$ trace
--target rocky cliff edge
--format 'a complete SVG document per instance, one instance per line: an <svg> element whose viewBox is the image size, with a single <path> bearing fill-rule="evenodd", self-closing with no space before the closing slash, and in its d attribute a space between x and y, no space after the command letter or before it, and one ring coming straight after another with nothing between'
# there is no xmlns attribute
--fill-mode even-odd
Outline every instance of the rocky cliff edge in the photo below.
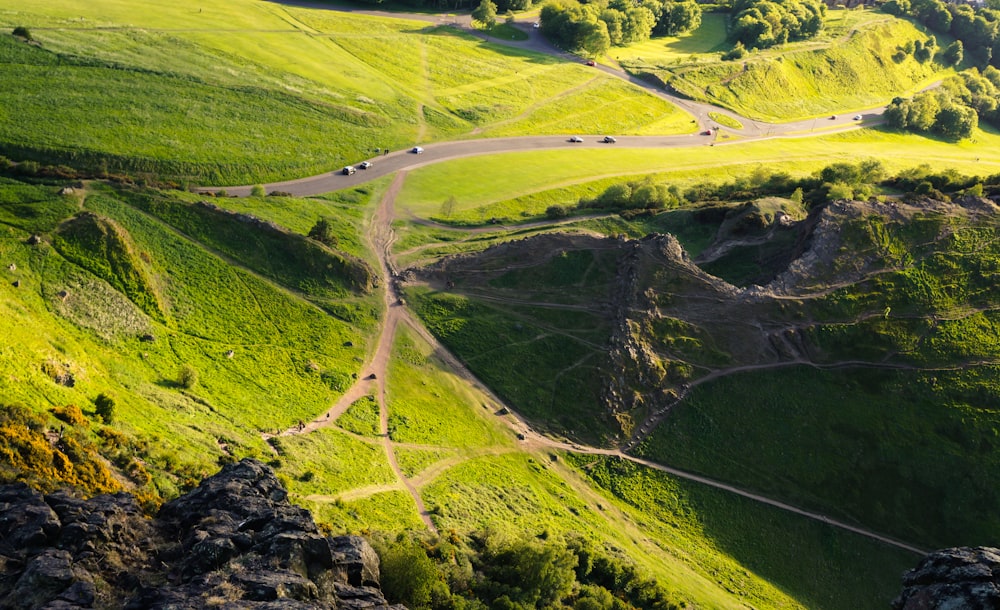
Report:
<svg viewBox="0 0 1000 610"><path fill-rule="evenodd" d="M65 610L83 608L175 609L381 609L404 610L401 606L389 606L379 589L378 557L365 539L355 536L328 537L322 534L307 511L288 503L287 494L271 469L256 460L247 459L228 466L193 491L164 505L155 519L145 517L130 494L103 495L84 500L63 492L43 495L23 485L0 486L0 608Z"/></svg>

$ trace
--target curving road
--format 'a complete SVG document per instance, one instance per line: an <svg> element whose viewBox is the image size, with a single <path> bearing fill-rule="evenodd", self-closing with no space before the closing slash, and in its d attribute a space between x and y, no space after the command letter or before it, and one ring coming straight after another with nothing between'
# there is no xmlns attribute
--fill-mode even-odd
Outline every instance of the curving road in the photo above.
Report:
<svg viewBox="0 0 1000 610"><path fill-rule="evenodd" d="M497 406L504 402L482 383L421 324L407 310L400 299L391 249L395 236L392 228L395 198L409 169L454 158L513 151L602 146L594 135L586 138L584 143L570 144L559 135L449 142L426 145L423 153L396 152L373 159L374 167L349 175L331 173L266 185L267 191L278 190L301 196L318 194L359 184L380 176L398 172L378 207L369 226L368 242L379 261L386 312L375 351L363 369L363 376L329 409L310 422L285 430L284 435L306 433L330 425L356 400L365 395L375 394L379 405L382 442L389 462L401 486L413 499L422 520L429 530L437 531L417 489L419 481L405 476L396 460L393 442L388 433L388 412L385 383L392 343L400 323L406 324L432 345L439 356L460 376L486 395ZM917 554L925 554L925 550L878 533L776 500L726 483L629 455L617 449L602 449L564 442L542 435L531 428L526 419L508 407L502 421L522 439L525 449L567 451L625 459L679 478L699 483L783 510ZM615 147L680 147L706 145L702 135L619 137ZM739 117L756 135L744 133L742 139L786 136L811 129L816 119L778 125L767 125ZM709 111L734 115L728 111L684 100L680 105L702 122ZM856 128L857 121L829 121L838 129ZM244 196L249 194L251 186L226 188L230 194ZM881 109L866 113L866 123L879 118ZM400 14L357 10L362 13L396 17ZM437 16L409 15L422 20L437 20ZM612 68L602 68L620 76Z"/></svg>
<svg viewBox="0 0 1000 610"><path fill-rule="evenodd" d="M584 143L569 143L565 135L531 136L466 140L421 144L423 152L417 155L407 150L354 161L355 166L366 160L374 164L369 170L359 170L353 175L343 175L339 170L293 180L264 184L266 192L279 191L302 197L315 195L358 185L373 179L399 171L463 157L522 151L604 147L627 148L680 148L696 146L725 145L713 136L699 135L708 128L739 136L739 142L780 137L807 137L880 124L885 107L881 106L826 118L811 118L785 123L766 123L742 116L728 109L679 97L612 66L599 64L593 68L626 81L672 103L691 115L697 130L690 134L654 136L616 136L617 144L604 144L599 141L605 134L583 135ZM516 24L527 32L528 40L510 41L493 38L472 27L470 15L443 15L365 10L299 0L289 0L280 3L313 8L382 17L421 21L455 27L496 44L515 47L555 56L571 62L579 62L580 58L554 47L524 18ZM737 120L743 127L736 129L718 125L709 116L709 112L725 115ZM225 186L226 194L244 197L250 194L253 185ZM197 189L201 192L217 191L224 187L217 186Z"/></svg>

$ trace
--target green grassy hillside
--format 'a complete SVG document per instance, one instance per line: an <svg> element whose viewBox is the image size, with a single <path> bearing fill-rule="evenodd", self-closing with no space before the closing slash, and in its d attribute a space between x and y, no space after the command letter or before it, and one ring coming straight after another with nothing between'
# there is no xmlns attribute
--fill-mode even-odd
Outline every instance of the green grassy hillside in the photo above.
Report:
<svg viewBox="0 0 1000 610"><path fill-rule="evenodd" d="M151 2L125 4L116 0L101 0L82 6L60 1L42 7L0 2L0 29L27 26L40 45L28 45L6 34L0 38L0 81L19 104L0 117L0 153L11 158L68 164L85 170L135 174L150 173L215 185L266 182L324 172L373 156L376 148L402 149L419 142L481 134L480 128L495 125L489 135L610 131L637 133L681 133L689 130L688 117L668 103L611 77L555 58L490 44L455 29L428 23L255 2L179 2L167 8ZM600 111L628 98L628 112L610 113Z"/></svg>
<svg viewBox="0 0 1000 610"><path fill-rule="evenodd" d="M699 63L674 69L666 66L655 72L674 89L686 96L727 107L750 117L771 121L814 116L884 104L894 97L927 85L942 69L933 62L920 63L910 55L899 53L899 49L914 41L926 41L928 36L906 21L882 15L880 19L854 25L826 43L800 43L778 52L771 51L751 55L740 61Z"/></svg>
<svg viewBox="0 0 1000 610"><path fill-rule="evenodd" d="M109 189L58 196L59 187L5 182L0 217L4 227L3 333L5 337L2 384L4 403L46 409L51 406L77 405L93 418L95 397L102 392L114 397L123 433L143 447L153 480L149 491L168 496L193 473L210 472L216 461L230 456L267 455L259 432L285 427L318 411L346 387L364 352L377 304L361 295L342 307L361 314L347 317L369 321L358 325L344 324L295 292L229 262L167 224L157 221L129 203L129 197ZM198 382L190 387L180 385L178 372L183 364L196 369ZM261 230L271 240L257 242L264 252L294 251ZM41 235L41 243L29 245L31 234ZM154 317L142 309L155 303ZM289 245L301 239L288 234Z"/></svg>

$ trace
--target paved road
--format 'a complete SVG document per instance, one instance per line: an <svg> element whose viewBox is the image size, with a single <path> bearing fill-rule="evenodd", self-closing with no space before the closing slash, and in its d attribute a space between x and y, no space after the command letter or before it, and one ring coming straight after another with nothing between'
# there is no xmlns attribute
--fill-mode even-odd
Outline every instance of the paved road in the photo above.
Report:
<svg viewBox="0 0 1000 610"><path fill-rule="evenodd" d="M521 151L603 147L630 148L677 148L726 144L711 136L700 135L705 129L721 127L709 117L709 113L719 113L737 120L743 127L739 129L723 127L721 131L739 136L739 141L779 137L804 137L882 123L883 107L824 118L813 118L781 124L766 123L741 116L731 110L679 97L612 66L600 64L593 68L627 81L673 103L691 115L694 128L692 134L667 136L616 136L617 144L603 144L598 141L606 134L582 135L584 143L569 143L566 136L556 135L464 140L426 144L420 143L425 152L418 155L407 151L396 151L368 159L374 167L349 176L336 171L303 178L263 185L267 192L282 191L297 196L310 196L354 186L397 171L463 157ZM558 57L570 62L580 62L579 58L555 47L524 17L516 24L528 34L528 39L523 41L499 40L471 27L469 14L444 15L367 10L310 2L306 0L289 0L281 3L376 16L414 20L456 27L497 44L525 49ZM249 196L252 185L224 187L228 195ZM201 188L202 192L220 190L221 186ZM860 121L852 118L859 114L863 117ZM355 166L366 159L357 159Z"/></svg>
<svg viewBox="0 0 1000 610"><path fill-rule="evenodd" d="M707 145L700 135L673 136L619 137L616 144L601 144L596 136L586 137L584 143L570 143L560 136L545 136L448 142L426 145L422 154L400 151L373 159L374 167L349 175L330 173L265 186L269 190L281 190L297 195L311 195L347 187L395 172L400 172L380 203L370 226L369 243L378 257L387 314L383 320L377 350L363 371L376 371L376 375L359 380L334 407L301 429L289 429L285 434L308 432L331 424L356 396L375 391L380 407L380 430L388 459L399 481L411 496L426 527L432 531L436 531L414 481L404 475L396 461L394 447L387 430L388 414L385 386L392 341L400 322L407 323L435 348L436 352L459 374L499 405L504 403L484 385L421 324L411 317L401 303L396 292L394 263L392 259L394 200L407 170L449 159L502 152L583 147L676 148ZM778 508L918 554L926 552L904 542L722 482L610 449L603 449L562 442L545 436L532 429L524 417L507 407L504 422L523 438L527 447L557 449L595 455L614 456ZM760 131L755 135L744 133L744 139L785 136L813 129L818 119L768 126L739 117L740 121ZM691 103L684 107L693 113L719 110L707 105ZM857 127L855 121L838 119L836 127L846 129ZM248 195L251 186L226 189L232 194ZM878 119L879 112L873 111L865 120ZM373 11L357 11L369 14L400 15Z"/></svg>

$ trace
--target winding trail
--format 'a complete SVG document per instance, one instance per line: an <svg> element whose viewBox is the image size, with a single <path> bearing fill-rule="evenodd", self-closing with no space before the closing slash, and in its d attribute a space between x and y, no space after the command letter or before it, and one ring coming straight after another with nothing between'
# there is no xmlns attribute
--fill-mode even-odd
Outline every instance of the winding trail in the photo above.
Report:
<svg viewBox="0 0 1000 610"><path fill-rule="evenodd" d="M522 439L522 449L537 451L556 450L628 460L682 479L695 482L795 514L917 554L925 554L926 550L868 529L835 519L821 513L808 510L727 483L630 455L617 449L602 449L554 439L535 431L525 418L508 406L476 377L420 323L409 312L399 299L397 278L391 249L395 239L392 224L394 217L394 201L401 188L406 172L400 172L382 198L371 220L367 234L370 246L378 257L386 312L376 348L370 361L363 369L365 376L356 382L333 407L301 428L295 427L285 431L286 435L304 433L333 424L337 417L352 403L360 397L374 393L379 403L380 431L387 458L398 480L398 485L371 486L331 496L309 496L315 500L349 499L401 488L409 493L425 526L432 532L438 532L419 494L419 488L464 458L460 456L450 457L412 478L407 477L399 467L388 430L388 406L385 383L393 341L400 324L405 324L431 345L438 357L457 375L483 393L493 404L505 406L507 413L499 419ZM742 367L748 371L762 367Z"/></svg>
<svg viewBox="0 0 1000 610"><path fill-rule="evenodd" d="M534 430L523 416L512 409L479 380L417 320L407 310L400 298L397 273L392 251L395 235L392 227L395 199L401 189L408 170L429 164L467 156L527 150L558 149L567 147L566 139L556 136L531 136L428 144L421 155L400 152L378 157L373 168L350 176L331 173L266 185L267 191L280 190L299 196L313 195L349 187L392 173L396 176L376 208L369 224L366 239L378 258L385 313L378 339L370 360L362 369L363 373L335 404L312 421L285 430L281 435L305 434L330 425L357 400L368 395L375 395L379 406L379 430L387 459L397 479L397 484L368 486L333 495L315 495L307 499L325 501L366 496L403 488L409 493L425 526L436 534L437 529L421 498L418 488L464 458L460 456L450 457L412 478L406 476L399 466L388 428L389 412L386 391L386 380L393 342L400 324L405 324L431 345L444 364L496 405L503 405L507 413L499 418L521 439L521 448L532 451L557 450L627 460L681 479L695 482L795 514L917 554L926 554L925 550L882 534L740 488L734 485L630 455L620 450L589 447L548 437ZM693 115L700 127L709 123L708 112L718 112L736 119L745 126L741 131L741 140L809 135L816 124L816 119L776 125L762 123L738 116L728 110L672 96L611 67L599 66L601 70L630 81L673 102ZM702 146L709 143L693 135L677 136L621 136L615 146L637 148ZM563 56L567 55L552 47L536 32L529 31L529 40L519 45L504 40L497 42ZM445 23L438 15L415 15L336 8L366 14ZM838 120L824 126L822 133L859 127L857 120ZM864 123L868 125L882 121L880 107L864 114ZM245 196L250 194L251 186L226 188L230 194ZM574 148L608 146L591 137L582 144L573 144ZM468 28L468 16L448 19L447 24ZM308 2L289 2L297 5L333 8ZM747 371L774 365L741 367ZM711 375L698 381L704 383Z"/></svg>

